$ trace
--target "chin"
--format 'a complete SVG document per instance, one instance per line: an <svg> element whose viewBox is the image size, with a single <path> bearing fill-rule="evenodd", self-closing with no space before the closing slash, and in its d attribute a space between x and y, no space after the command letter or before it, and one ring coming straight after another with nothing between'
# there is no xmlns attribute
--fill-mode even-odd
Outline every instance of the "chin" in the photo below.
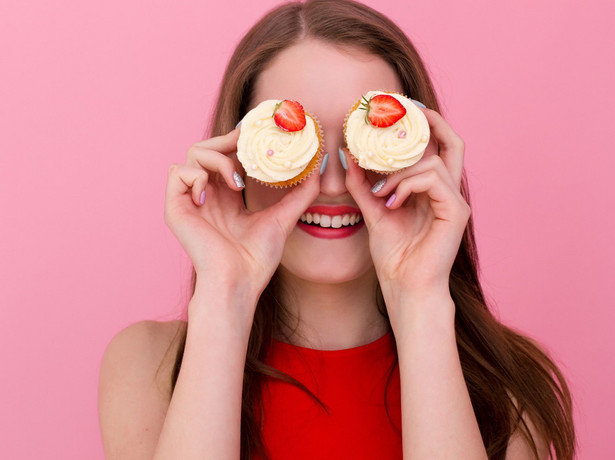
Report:
<svg viewBox="0 0 615 460"><path fill-rule="evenodd" d="M320 284L336 284L348 282L361 279L374 270L373 264L370 256L368 252L364 252L342 253L334 250L332 251L316 251L305 254L305 253L298 257L297 253L291 251L292 257L288 255L283 256L280 266L283 272L300 279L308 282Z"/></svg>

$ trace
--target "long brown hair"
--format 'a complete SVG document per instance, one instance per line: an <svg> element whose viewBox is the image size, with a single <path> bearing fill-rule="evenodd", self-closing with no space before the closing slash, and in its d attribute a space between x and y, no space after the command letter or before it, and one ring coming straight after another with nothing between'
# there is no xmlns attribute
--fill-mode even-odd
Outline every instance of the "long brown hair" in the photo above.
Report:
<svg viewBox="0 0 615 460"><path fill-rule="evenodd" d="M513 432L519 429L538 457L536 444L521 414L526 414L535 425L539 434L550 446L551 454L562 460L574 458L575 436L572 420L572 401L565 379L555 364L537 344L498 322L487 306L478 275L478 259L471 217L450 274L450 292L456 306L455 321L457 343L464 376L489 459L504 459L509 440ZM435 110L439 110L438 102L428 74L416 50L402 31L387 18L367 6L348 0L308 0L283 5L271 11L250 30L237 46L224 75L210 132L214 136L229 132L244 115L251 100L254 84L264 67L280 52L305 37L311 37L335 44L363 49L386 60L396 72L406 94ZM284 307L279 301L279 284L275 275L258 301L248 347L243 384L241 428L241 459L251 459L256 452L266 458L261 438L255 402L260 402L260 384L266 376L281 378L308 390L299 383L264 364L265 353L274 333L279 333L281 324L288 325L289 318ZM172 383L174 388L182 362L186 332L184 327L180 335L180 342ZM466 201L470 203L466 178L464 173L461 190ZM380 298L381 312L386 318L386 311ZM193 271L192 289L195 282Z"/></svg>

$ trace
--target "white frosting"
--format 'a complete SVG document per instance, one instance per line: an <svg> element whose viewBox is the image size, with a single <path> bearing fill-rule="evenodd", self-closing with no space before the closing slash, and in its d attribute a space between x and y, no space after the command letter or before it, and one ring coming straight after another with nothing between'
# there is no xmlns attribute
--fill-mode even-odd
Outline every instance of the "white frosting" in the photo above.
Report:
<svg viewBox="0 0 615 460"><path fill-rule="evenodd" d="M286 181L299 175L308 165L315 154L319 151L320 143L318 134L319 128L311 117L306 114L306 125L302 130L294 132L287 132L276 125L273 116L275 107L281 100L267 100L262 102L246 114L242 121L237 147L237 156L249 176L264 182L271 183Z"/></svg>
<svg viewBox="0 0 615 460"><path fill-rule="evenodd" d="M426 118L419 108L410 100L398 94L389 93L394 97L406 108L406 114L390 127L382 128L376 127L366 121L366 111L358 107L349 114L346 125L346 140L349 151L357 159L360 166L366 169L383 172L392 172L412 165L419 161L427 146L430 136L429 126ZM364 96L368 100L378 94L390 94L381 91L370 91Z"/></svg>

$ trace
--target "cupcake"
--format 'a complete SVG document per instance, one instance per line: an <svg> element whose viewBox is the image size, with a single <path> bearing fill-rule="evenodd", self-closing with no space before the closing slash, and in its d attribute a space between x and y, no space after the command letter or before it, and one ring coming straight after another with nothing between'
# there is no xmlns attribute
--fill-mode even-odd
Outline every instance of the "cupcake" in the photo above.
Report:
<svg viewBox="0 0 615 460"><path fill-rule="evenodd" d="M288 187L297 184L309 176L321 160L322 140L320 124L313 116L306 114L300 103L288 100L265 100L248 112L242 120L240 134L237 145L237 156L247 175L264 184L275 187Z"/></svg>
<svg viewBox="0 0 615 460"><path fill-rule="evenodd" d="M359 100L352 108L347 115L344 127L344 134L347 146L354 159L362 168L386 174L392 173L412 165L420 160L428 144L430 136L429 126L426 118L419 108L409 99L399 94L380 91L370 91Z"/></svg>

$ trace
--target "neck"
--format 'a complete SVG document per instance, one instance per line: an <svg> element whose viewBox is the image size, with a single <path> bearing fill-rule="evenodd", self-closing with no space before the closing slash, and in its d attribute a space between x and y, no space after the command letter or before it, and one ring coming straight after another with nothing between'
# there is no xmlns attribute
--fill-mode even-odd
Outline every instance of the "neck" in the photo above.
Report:
<svg viewBox="0 0 615 460"><path fill-rule="evenodd" d="M317 283L299 279L281 267L279 272L282 290L282 300L290 316L293 326L292 330L285 329L281 332L286 336L283 340L287 339L299 346L324 350L335 350L357 347L374 341L386 334L390 329L389 323L378 310L376 294L377 280L373 269L357 280L333 284Z"/></svg>

